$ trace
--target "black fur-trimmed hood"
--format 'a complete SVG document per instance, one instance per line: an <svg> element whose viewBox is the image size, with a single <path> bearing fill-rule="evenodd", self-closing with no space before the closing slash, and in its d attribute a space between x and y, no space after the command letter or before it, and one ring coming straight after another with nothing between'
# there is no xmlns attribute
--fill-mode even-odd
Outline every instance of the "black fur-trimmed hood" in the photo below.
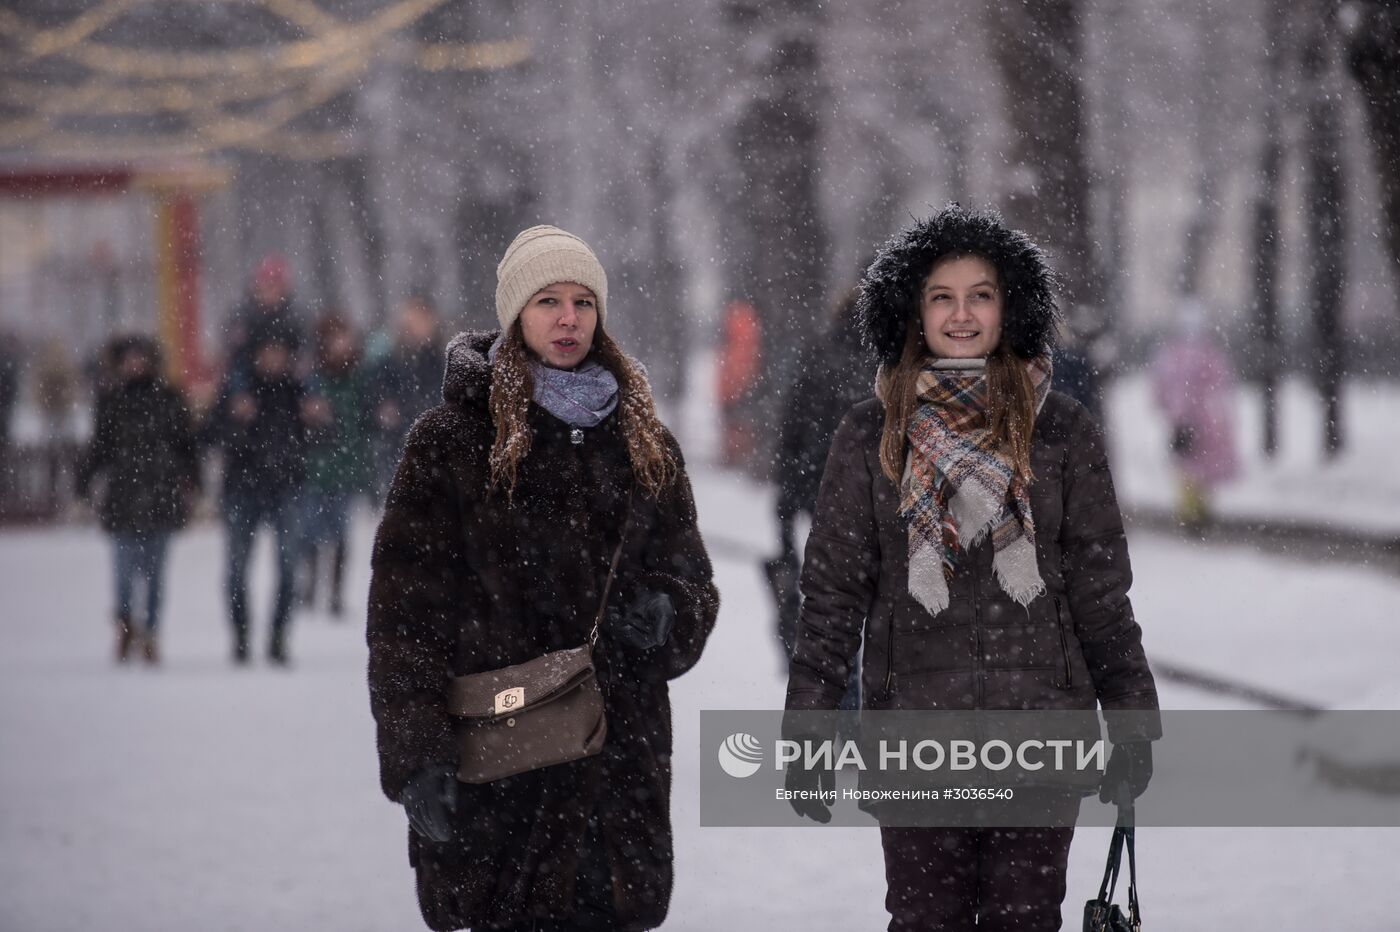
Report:
<svg viewBox="0 0 1400 932"><path fill-rule="evenodd" d="M492 376L488 353L491 346L500 335L500 330L482 331L471 330L461 332L450 341L446 351L446 364L443 387L443 397L446 402L463 407L485 404L489 397Z"/></svg>
<svg viewBox="0 0 1400 932"><path fill-rule="evenodd" d="M883 363L894 365L902 353L909 321L917 314L919 293L923 282L936 260L948 254L969 254L985 257L995 266L1004 295L1003 338L1014 352L1027 359L1049 352L1054 342L1055 324L1059 316L1055 295L1058 280L1043 251L1023 233L1009 228L997 211L972 211L952 203L929 218L916 223L887 241L880 249L861 280L857 311L862 338Z"/></svg>

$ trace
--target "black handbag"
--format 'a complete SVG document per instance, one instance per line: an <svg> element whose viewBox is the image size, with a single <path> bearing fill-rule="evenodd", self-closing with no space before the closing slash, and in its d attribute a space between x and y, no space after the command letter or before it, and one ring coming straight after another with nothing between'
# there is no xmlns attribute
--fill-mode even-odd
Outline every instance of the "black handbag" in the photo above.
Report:
<svg viewBox="0 0 1400 932"><path fill-rule="evenodd" d="M1135 828L1132 823L1132 807L1130 798L1125 807L1120 802L1119 823L1114 829L1104 874L1097 898L1087 901L1084 909L1083 932L1141 932L1141 919L1136 884L1135 851ZM1126 917L1120 907L1112 902L1120 869L1122 854L1126 847L1129 868L1128 911Z"/></svg>

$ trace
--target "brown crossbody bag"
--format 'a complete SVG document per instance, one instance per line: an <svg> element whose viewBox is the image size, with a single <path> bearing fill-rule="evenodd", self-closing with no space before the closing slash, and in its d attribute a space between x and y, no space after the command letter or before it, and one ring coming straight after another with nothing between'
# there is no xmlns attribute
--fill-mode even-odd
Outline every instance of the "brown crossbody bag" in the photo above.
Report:
<svg viewBox="0 0 1400 932"><path fill-rule="evenodd" d="M632 521L633 492L629 490L625 523L603 587L601 601L587 642L576 648L553 651L522 664L453 678L447 709L458 721L458 780L479 785L524 772L597 755L602 748L607 732L604 702L592 659L607 603Z"/></svg>

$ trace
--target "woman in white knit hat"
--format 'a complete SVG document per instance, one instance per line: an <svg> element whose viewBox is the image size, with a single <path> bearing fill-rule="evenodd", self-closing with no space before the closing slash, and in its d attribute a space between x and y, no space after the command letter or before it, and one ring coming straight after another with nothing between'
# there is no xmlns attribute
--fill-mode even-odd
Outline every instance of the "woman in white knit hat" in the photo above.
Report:
<svg viewBox="0 0 1400 932"><path fill-rule="evenodd" d="M673 880L669 808L671 736L667 682L697 662L719 606L679 446L659 421L644 371L605 332L608 295L605 271L583 240L551 226L521 232L500 260L496 301L500 331L462 333L449 345L443 403L422 416L410 432L376 539L368 619L369 681L384 792L407 811L409 851L423 917L432 929L650 929L665 919ZM592 642L607 732L596 754L486 780L472 773L500 771L501 760L465 760L451 690L453 679L497 671Z"/></svg>

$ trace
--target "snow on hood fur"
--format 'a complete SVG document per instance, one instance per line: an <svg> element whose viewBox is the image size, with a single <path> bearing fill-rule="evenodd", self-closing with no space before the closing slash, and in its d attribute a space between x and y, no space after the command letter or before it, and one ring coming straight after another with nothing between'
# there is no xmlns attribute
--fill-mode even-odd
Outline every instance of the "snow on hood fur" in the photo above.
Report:
<svg viewBox="0 0 1400 932"><path fill-rule="evenodd" d="M460 406L484 405L488 401L492 376L490 363L487 357L490 347L500 334L500 330L482 331L469 330L461 332L449 342L446 352L447 359L443 387L443 397L446 402Z"/></svg>
<svg viewBox="0 0 1400 932"><path fill-rule="evenodd" d="M889 239L880 249L862 278L857 308L859 326L865 342L885 364L894 365L902 353L909 321L917 316L922 283L937 259L952 254L967 254L985 257L996 269L1003 296L1003 339L1017 355L1028 359L1049 351L1053 344L1055 325L1059 315L1055 295L1057 275L1050 267L1045 253L1020 231L1010 229L997 211L974 211L952 204Z"/></svg>

